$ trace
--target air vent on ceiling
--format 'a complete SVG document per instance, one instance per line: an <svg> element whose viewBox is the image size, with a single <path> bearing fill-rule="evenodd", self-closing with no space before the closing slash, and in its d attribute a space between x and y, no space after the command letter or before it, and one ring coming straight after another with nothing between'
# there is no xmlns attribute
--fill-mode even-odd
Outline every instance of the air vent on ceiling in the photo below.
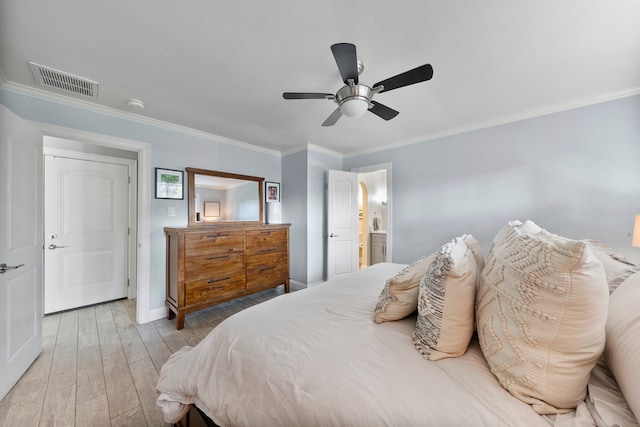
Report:
<svg viewBox="0 0 640 427"><path fill-rule="evenodd" d="M88 79L47 67L33 62L29 62L35 77L37 83L41 85L58 89L68 92L85 96L97 99L98 95L99 82Z"/></svg>

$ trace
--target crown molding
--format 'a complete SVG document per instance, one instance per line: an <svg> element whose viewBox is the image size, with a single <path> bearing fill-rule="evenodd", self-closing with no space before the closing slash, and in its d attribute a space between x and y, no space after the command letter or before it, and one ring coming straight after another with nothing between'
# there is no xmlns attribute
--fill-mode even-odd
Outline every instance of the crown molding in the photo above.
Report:
<svg viewBox="0 0 640 427"><path fill-rule="evenodd" d="M479 130L543 116L562 112L628 97L635 96L640 94L640 87L630 89L589 98L585 98L536 110L530 110L516 114L502 117L488 121L478 122L464 126L450 129L443 131L419 136L370 149L356 151L344 154L344 158L348 158L388 150L418 143L425 142L469 132Z"/></svg>
<svg viewBox="0 0 640 427"><path fill-rule="evenodd" d="M341 153L328 149L312 144L308 143L307 144L297 147L293 149L282 152L282 157L290 155L303 151L312 151L335 157L339 159L343 159L344 155Z"/></svg>
<svg viewBox="0 0 640 427"><path fill-rule="evenodd" d="M187 135L203 139L209 141L221 143L280 157L282 154L278 151L236 140L168 122L142 116L137 114L126 112L109 107L102 106L95 103L73 98L20 84L12 82L2 83L2 75L0 72L0 87L5 90L20 95L27 96L44 101L55 103L70 107L79 108L100 114L115 118L164 129L170 131Z"/></svg>
<svg viewBox="0 0 640 427"><path fill-rule="evenodd" d="M312 151L327 155L338 158L339 159L343 159L344 155L341 153L328 149L312 144L307 144L307 150Z"/></svg>
<svg viewBox="0 0 640 427"><path fill-rule="evenodd" d="M532 110L487 121L479 122L438 132L423 135L368 149L355 151L344 154L309 143L294 149L282 152L175 124L103 106L90 102L53 93L40 89L8 81L0 68L0 88L13 93L63 105L82 109L116 118L130 121L196 137L209 141L221 143L280 157L289 155L306 150L318 152L341 159L379 152L465 133L533 118L597 104L640 94L640 87L560 104L546 108Z"/></svg>

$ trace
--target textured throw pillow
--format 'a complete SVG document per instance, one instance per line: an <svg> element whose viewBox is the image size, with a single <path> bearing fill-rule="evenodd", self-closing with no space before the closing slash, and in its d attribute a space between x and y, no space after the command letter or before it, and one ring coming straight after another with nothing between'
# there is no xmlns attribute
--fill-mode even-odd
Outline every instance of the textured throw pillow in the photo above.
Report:
<svg viewBox="0 0 640 427"><path fill-rule="evenodd" d="M414 312L417 307L420 280L421 280L433 259L433 254L420 259L406 267L397 274L386 281L385 286L381 292L375 309L374 320L377 324L386 321L394 321L404 318Z"/></svg>
<svg viewBox="0 0 640 427"><path fill-rule="evenodd" d="M593 240L585 240L593 253L603 265L609 287L610 294L625 280L636 272L640 270L640 265L629 260L621 254L616 252L611 248L599 241Z"/></svg>
<svg viewBox="0 0 640 427"><path fill-rule="evenodd" d="M636 273L623 282L611 296L609 307L609 314L606 324L606 337L605 358L607 363L635 416L640 420L640 288L640 273Z"/></svg>
<svg viewBox="0 0 640 427"><path fill-rule="evenodd" d="M515 220L500 230L487 257L476 299L476 321L480 345L492 371L504 388L517 398L529 404L539 414L550 414L570 411L584 399L590 374L604 348L609 292L603 267L584 242L572 240L549 233L530 221L523 224Z"/></svg>
<svg viewBox="0 0 640 427"><path fill-rule="evenodd" d="M417 350L428 360L438 360L449 357L456 357L465 353L474 331L474 308L477 282L484 263L478 242L470 234L454 239L441 247L420 283L416 328L413 334L413 342Z"/></svg>

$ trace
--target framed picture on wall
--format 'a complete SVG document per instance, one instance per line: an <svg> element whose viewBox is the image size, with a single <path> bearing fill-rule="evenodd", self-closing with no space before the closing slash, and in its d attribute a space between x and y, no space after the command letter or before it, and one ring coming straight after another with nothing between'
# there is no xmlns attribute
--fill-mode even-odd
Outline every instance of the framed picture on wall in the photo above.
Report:
<svg viewBox="0 0 640 427"><path fill-rule="evenodd" d="M280 202L280 183L266 181L265 184L265 202L267 203L276 202Z"/></svg>
<svg viewBox="0 0 640 427"><path fill-rule="evenodd" d="M155 168L156 174L156 181L155 198L160 199L177 199L181 200L184 199L183 184L183 178L184 172L182 171L159 168Z"/></svg>

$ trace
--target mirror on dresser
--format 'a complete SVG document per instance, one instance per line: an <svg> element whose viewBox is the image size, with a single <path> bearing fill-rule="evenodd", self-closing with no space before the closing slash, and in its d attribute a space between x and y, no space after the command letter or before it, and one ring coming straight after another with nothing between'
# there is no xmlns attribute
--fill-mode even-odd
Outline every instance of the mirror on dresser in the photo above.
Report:
<svg viewBox="0 0 640 427"><path fill-rule="evenodd" d="M263 223L263 188L264 178L188 167L186 168L188 183L188 226L194 226L209 225L228 222Z"/></svg>

